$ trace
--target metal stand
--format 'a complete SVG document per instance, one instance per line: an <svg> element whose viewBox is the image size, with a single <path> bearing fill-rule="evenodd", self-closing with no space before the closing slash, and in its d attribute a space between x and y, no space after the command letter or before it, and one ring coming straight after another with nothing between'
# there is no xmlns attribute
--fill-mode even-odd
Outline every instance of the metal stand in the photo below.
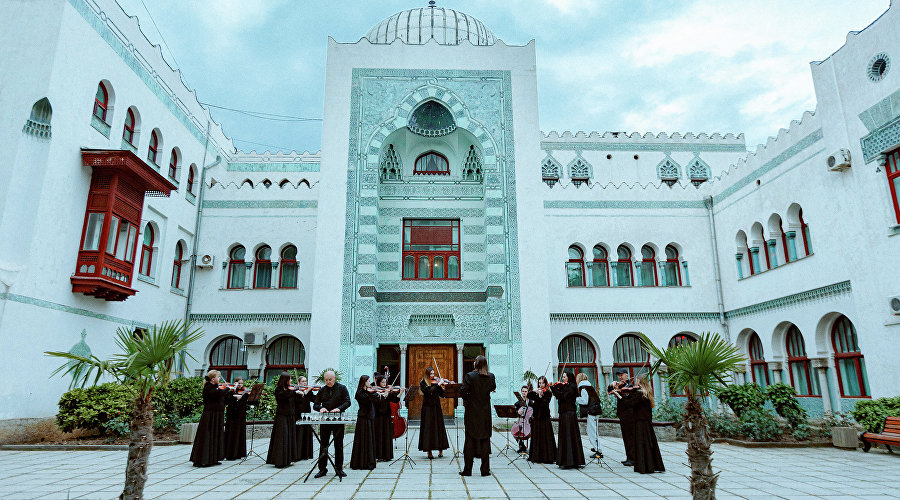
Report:
<svg viewBox="0 0 900 500"><path fill-rule="evenodd" d="M590 464L595 463L601 467L606 469L611 472L614 472L612 468L604 461L602 457L596 457L591 459L588 463ZM597 434L599 437L599 418L596 424L597 430ZM603 452L597 451L598 454L602 455ZM592 443L596 446L598 444Z"/></svg>
<svg viewBox="0 0 900 500"><path fill-rule="evenodd" d="M498 452L498 456L501 455L505 456L506 458L510 458L506 454L508 449L514 449L510 444L509 436L511 432L511 428L509 425L509 417L506 417L506 427L507 429L505 433L506 435L506 443L504 447ZM517 449L516 451L517 455L518 453Z"/></svg>
<svg viewBox="0 0 900 500"><path fill-rule="evenodd" d="M517 449L517 456L509 461L509 464L512 464L517 460L525 458L525 463L529 464L528 465L530 469L531 467L531 462L527 460L528 455L527 448L527 444L526 446L526 451L518 451ZM521 444L524 440L522 441L516 441Z"/></svg>
<svg viewBox="0 0 900 500"><path fill-rule="evenodd" d="M412 428L408 421L407 426L407 430L405 434L405 450L404 454L398 457L389 464L392 465L399 461L410 462L410 466L414 469L415 462L409 454L410 445L409 441L409 437Z"/></svg>
<svg viewBox="0 0 900 500"><path fill-rule="evenodd" d="M450 459L451 462L456 460L458 466L461 470L462 468L459 462L459 458L462 453L459 448L458 439L459 436L458 431L458 420L454 415L455 441L455 447L453 442L451 442L451 447L454 449L453 454ZM449 436L449 432L445 427L445 431L448 435L448 441L450 441Z"/></svg>
<svg viewBox="0 0 900 500"><path fill-rule="evenodd" d="M318 458L314 462L312 467L306 475L304 479L304 484L312 473L312 472L318 468L318 463L323 456L327 457L327 461L331 464L340 483L342 480L341 476L337 473L338 470L331 456L328 452L328 450L335 439L333 434L326 446L322 448L322 441L320 435L316 431L314 427L310 427L312 432L319 442L320 446L320 453Z"/></svg>
<svg viewBox="0 0 900 500"><path fill-rule="evenodd" d="M248 451L246 456L242 458L239 464L243 464L245 461L249 460L251 456L254 456L261 459L265 461L266 460L253 450L254 443L255 431L255 421L251 421L251 439L250 450Z"/></svg>

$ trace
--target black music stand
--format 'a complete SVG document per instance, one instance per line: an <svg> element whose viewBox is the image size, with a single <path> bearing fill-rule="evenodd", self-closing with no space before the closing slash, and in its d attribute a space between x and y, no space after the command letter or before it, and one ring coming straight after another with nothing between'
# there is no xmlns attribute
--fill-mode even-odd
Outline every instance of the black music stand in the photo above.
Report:
<svg viewBox="0 0 900 500"><path fill-rule="evenodd" d="M503 455L508 458L510 458L506 455L507 449L513 449L509 441L509 436L511 429L509 422L510 418L518 418L517 408L513 405L494 405L495 411L498 417L506 419L507 428L506 437L506 444L498 453L498 455Z"/></svg>
<svg viewBox="0 0 900 500"><path fill-rule="evenodd" d="M248 406L256 406L258 405L263 391L264 385L262 384L253 384L248 400ZM265 460L262 456L255 452L253 448L254 444L256 420L251 420L251 439L250 448L246 456L242 458L239 464L242 464L252 456Z"/></svg>
<svg viewBox="0 0 900 500"><path fill-rule="evenodd" d="M409 440L409 436L411 432L411 426L409 420L407 420L407 430L405 434L405 453L393 460L390 465L402 460L404 463L408 461L410 462L410 466L414 468L415 462L409 454L410 445ZM419 389L418 385L412 385L406 389L406 394L403 401L409 409L409 402L419 393Z"/></svg>
<svg viewBox="0 0 900 500"><path fill-rule="evenodd" d="M592 386L586 386L581 389L587 390L589 405L591 401L600 401L599 396L594 387ZM603 460L602 456L591 459L588 463L595 463L601 467L613 472L612 468ZM597 428L596 433L599 437L599 427L600 423L598 419L596 424ZM597 452L598 454L603 455L598 449ZM595 443L591 443L592 445Z"/></svg>
<svg viewBox="0 0 900 500"><path fill-rule="evenodd" d="M455 414L455 409L454 414L455 442L450 446L454 446L454 452L450 461L456 460L459 468L462 468L459 462L459 457L463 454L458 442L459 438L459 422ZM461 383L449 383L445 388L445 398L457 400L461 397L459 393L461 387ZM449 440L449 434L448 436L448 442Z"/></svg>

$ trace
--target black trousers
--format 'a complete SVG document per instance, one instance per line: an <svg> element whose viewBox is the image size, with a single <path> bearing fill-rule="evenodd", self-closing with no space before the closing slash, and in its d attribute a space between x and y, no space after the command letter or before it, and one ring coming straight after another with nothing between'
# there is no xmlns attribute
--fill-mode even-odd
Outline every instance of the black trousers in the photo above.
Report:
<svg viewBox="0 0 900 500"><path fill-rule="evenodd" d="M490 454L490 438L477 439L466 435L463 449L464 459L464 468L463 472L467 474L471 474L475 456L480 456L481 460L481 465L480 469L481 473L485 475L490 472L489 460Z"/></svg>
<svg viewBox="0 0 900 500"><path fill-rule="evenodd" d="M334 459L336 471L342 470L343 466L343 441L345 429L343 425L321 425L320 432L320 456L318 464L319 471L326 471L328 462L327 455L328 450L327 447L332 435L334 436L334 444L335 450Z"/></svg>

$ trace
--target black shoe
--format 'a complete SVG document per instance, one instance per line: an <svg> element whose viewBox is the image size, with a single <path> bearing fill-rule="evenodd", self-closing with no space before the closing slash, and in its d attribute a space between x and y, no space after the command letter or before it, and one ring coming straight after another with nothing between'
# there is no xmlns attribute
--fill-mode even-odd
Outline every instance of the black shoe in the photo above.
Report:
<svg viewBox="0 0 900 500"><path fill-rule="evenodd" d="M327 474L327 470L319 470L314 476L314 478L319 478L323 477Z"/></svg>
<svg viewBox="0 0 900 500"><path fill-rule="evenodd" d="M347 474L342 470L338 470L335 475L342 478L347 476Z"/></svg>
<svg viewBox="0 0 900 500"><path fill-rule="evenodd" d="M459 471L459 475L462 476L471 476L472 474L471 472Z"/></svg>
<svg viewBox="0 0 900 500"><path fill-rule="evenodd" d="M593 452L594 452L598 451L594 448L589 449Z"/></svg>
<svg viewBox="0 0 900 500"><path fill-rule="evenodd" d="M481 476L483 477L490 476L491 474L490 472L486 473L483 473L482 471Z"/></svg>
<svg viewBox="0 0 900 500"><path fill-rule="evenodd" d="M630 467L634 466L634 464L632 462L628 461L624 462L623 461L623 465Z"/></svg>

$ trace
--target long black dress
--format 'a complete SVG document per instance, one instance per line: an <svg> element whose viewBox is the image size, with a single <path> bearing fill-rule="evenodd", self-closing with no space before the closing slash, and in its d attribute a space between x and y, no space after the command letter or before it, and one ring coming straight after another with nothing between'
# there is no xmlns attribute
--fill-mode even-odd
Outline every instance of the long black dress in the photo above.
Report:
<svg viewBox="0 0 900 500"><path fill-rule="evenodd" d="M296 438L296 422L294 404L294 399L297 395L296 393L280 387L275 387L276 411L266 462L280 468L290 466L292 462L299 460Z"/></svg>
<svg viewBox="0 0 900 500"><path fill-rule="evenodd" d="M551 391L547 390L541 395L534 391L529 392L527 396L533 409L533 414L531 426L531 438L529 454L529 461L536 463L555 463L557 456L557 447L552 426L550 408L550 403L552 396Z"/></svg>
<svg viewBox="0 0 900 500"><path fill-rule="evenodd" d="M634 463L634 431L633 418L634 406L633 401L635 398L635 390L620 391L620 398L617 398L616 407L616 413L620 423L620 427L626 454L626 461Z"/></svg>
<svg viewBox="0 0 900 500"><path fill-rule="evenodd" d="M221 389L215 384L206 381L203 388L203 395L204 407L193 444L190 460L194 466L202 467L219 464L225 457L225 438L224 425L225 399L232 392L226 389Z"/></svg>
<svg viewBox="0 0 900 500"><path fill-rule="evenodd" d="M376 460L388 461L393 459L393 425L391 407L391 402L400 403L399 395L391 393L384 397L378 397L375 402L374 435L375 456Z"/></svg>
<svg viewBox="0 0 900 500"><path fill-rule="evenodd" d="M227 396L225 430L225 459L230 460L238 460L247 456L246 425L246 420L250 390L245 390L239 399L232 394Z"/></svg>
<svg viewBox="0 0 900 500"><path fill-rule="evenodd" d="M580 432L575 410L575 400L577 396L577 389L574 383L570 383L559 386L551 386L552 391L558 402L559 420L559 437L557 458L556 462L560 467L567 468L585 466L585 461Z"/></svg>
<svg viewBox="0 0 900 500"><path fill-rule="evenodd" d="M313 458L313 440L312 429L310 425L298 425L296 427L296 436L298 455L298 460L301 461ZM310 391L304 395L296 395L294 399L295 403L295 417L300 418L300 414L311 413L311 404L315 398L314 392Z"/></svg>
<svg viewBox="0 0 900 500"><path fill-rule="evenodd" d="M363 388L359 388L354 396L359 406L350 463L350 468L356 470L374 470L376 466L374 434L374 422L375 412L374 401L377 396Z"/></svg>
<svg viewBox="0 0 900 500"><path fill-rule="evenodd" d="M624 404L633 409L633 463L635 472L644 473L661 472L665 470L657 440L652 425L652 408L648 399L638 390L634 390L634 397L620 400L619 405Z"/></svg>
<svg viewBox="0 0 900 500"><path fill-rule="evenodd" d="M448 449L449 445L444 422L440 398L444 396L444 389L438 384L426 385L423 379L420 383L420 390L424 396L421 409L421 417L418 447L419 451L443 450Z"/></svg>

